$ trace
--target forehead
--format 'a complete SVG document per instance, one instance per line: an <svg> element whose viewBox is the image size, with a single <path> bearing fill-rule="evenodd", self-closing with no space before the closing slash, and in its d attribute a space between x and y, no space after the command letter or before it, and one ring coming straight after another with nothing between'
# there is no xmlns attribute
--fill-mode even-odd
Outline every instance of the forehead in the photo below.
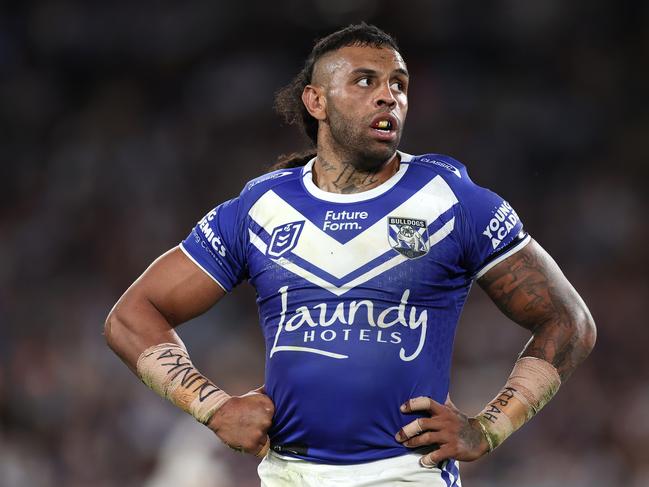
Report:
<svg viewBox="0 0 649 487"><path fill-rule="evenodd" d="M314 72L314 78L324 75L332 76L341 75L345 75L357 69L365 68L374 70L378 72L391 72L397 70L406 70L405 62L399 53L390 47L383 47L379 48L370 46L347 46L327 54L317 62Z"/></svg>

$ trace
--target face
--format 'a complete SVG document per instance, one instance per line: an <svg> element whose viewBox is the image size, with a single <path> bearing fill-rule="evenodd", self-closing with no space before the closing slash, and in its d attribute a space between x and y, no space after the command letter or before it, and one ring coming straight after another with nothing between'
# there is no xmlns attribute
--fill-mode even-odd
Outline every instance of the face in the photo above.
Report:
<svg viewBox="0 0 649 487"><path fill-rule="evenodd" d="M409 79L405 64L399 53L390 48L348 46L328 54L318 61L314 69L313 84L321 89L321 110L316 117L320 120L319 143L321 135L335 152L346 158L359 169L366 170L377 169L394 155L400 140L408 108L407 92Z"/></svg>

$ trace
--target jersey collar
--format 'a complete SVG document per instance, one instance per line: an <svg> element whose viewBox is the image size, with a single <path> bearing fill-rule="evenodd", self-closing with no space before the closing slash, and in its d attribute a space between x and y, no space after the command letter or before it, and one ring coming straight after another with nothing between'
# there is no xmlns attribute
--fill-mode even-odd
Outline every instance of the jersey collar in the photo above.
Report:
<svg viewBox="0 0 649 487"><path fill-rule="evenodd" d="M363 192L348 194L336 193L325 191L319 188L314 184L312 170L316 157L312 159L303 167L302 174L302 180L305 190L315 198L322 200L339 203L351 203L369 200L385 193L398 183L405 174L410 164L406 164L413 159L412 155L397 150L400 157L400 166L397 172L387 180L378 186Z"/></svg>

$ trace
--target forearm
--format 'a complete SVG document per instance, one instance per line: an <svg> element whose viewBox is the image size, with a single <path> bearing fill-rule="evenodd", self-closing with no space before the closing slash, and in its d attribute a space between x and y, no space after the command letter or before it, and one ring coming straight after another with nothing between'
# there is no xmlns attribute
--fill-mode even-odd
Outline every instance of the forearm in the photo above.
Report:
<svg viewBox="0 0 649 487"><path fill-rule="evenodd" d="M511 376L502 390L477 417L491 443L492 450L508 436L530 419L554 396L560 386L586 357L594 346L596 333L594 323L586 305L553 260L536 242L532 241L529 245L495 267L481 279L480 284L505 315L521 326L531 331L532 337L522 352Z"/></svg>
<svg viewBox="0 0 649 487"><path fill-rule="evenodd" d="M544 360L534 357L522 357L515 364L513 370L504 386L496 396L475 418L481 428L488 443L489 451L494 449L535 415L551 400L558 390L561 384L561 379L555 367Z"/></svg>
<svg viewBox="0 0 649 487"><path fill-rule="evenodd" d="M183 346L182 342L169 321L146 297L126 294L118 302L108 315L104 328L104 334L108 345L136 375L137 362L143 351L152 346L162 343L173 343Z"/></svg>
<svg viewBox="0 0 649 487"><path fill-rule="evenodd" d="M216 410L230 397L199 372L193 364L185 347L167 318L146 297L126 294L110 313L106 323L105 333L108 344L115 352L141 380L155 392L195 418L200 422L207 423Z"/></svg>
<svg viewBox="0 0 649 487"><path fill-rule="evenodd" d="M596 334L594 322L587 308L583 306L574 306L570 313L565 313L562 320L555 320L539 324L533 330L533 335L521 353L521 357L529 356L539 358L553 365L557 370L564 383L576 368L590 353L594 345Z"/></svg>

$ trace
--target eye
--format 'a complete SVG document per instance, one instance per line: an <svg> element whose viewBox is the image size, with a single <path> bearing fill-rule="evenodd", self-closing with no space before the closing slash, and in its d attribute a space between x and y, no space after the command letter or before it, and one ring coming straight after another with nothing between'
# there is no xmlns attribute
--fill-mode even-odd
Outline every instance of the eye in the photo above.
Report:
<svg viewBox="0 0 649 487"><path fill-rule="evenodd" d="M358 85L364 87L369 87L371 83L370 82L370 78L366 77L360 78L357 82Z"/></svg>
<svg viewBox="0 0 649 487"><path fill-rule="evenodd" d="M391 87L393 90L401 92L404 88L404 83L403 83L399 81L394 81L391 85Z"/></svg>

